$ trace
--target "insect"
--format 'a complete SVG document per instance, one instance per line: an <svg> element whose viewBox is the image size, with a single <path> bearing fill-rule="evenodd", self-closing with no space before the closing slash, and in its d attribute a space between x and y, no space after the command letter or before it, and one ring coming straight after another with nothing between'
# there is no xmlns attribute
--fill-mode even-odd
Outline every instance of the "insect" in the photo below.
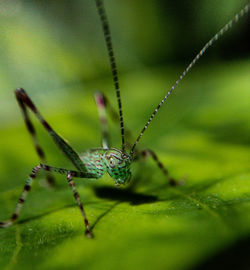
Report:
<svg viewBox="0 0 250 270"><path fill-rule="evenodd" d="M18 218L24 203L27 195L38 172L42 170L46 172L46 178L49 183L53 184L54 180L51 173L57 173L65 175L84 220L87 237L92 237L93 234L82 203L75 186L73 178L93 178L97 179L108 173L112 178L116 185L123 185L129 182L131 177L130 165L139 158L143 156L151 156L167 178L171 185L176 185L179 183L169 175L168 171L160 161L155 153L151 150L146 150L138 151L137 145L159 110L180 82L210 46L222 36L242 17L249 11L250 5L249 3L241 10L218 32L211 38L194 58L156 107L133 144L127 152L126 147L124 124L117 69L114 54L109 25L102 0L95 0L102 25L105 40L111 67L113 81L118 103L119 113L114 115L118 118L120 123L121 141L121 149L113 148L110 147L107 125L106 110L109 105L107 98L101 92L95 93L95 98L97 105L102 131L102 147L88 150L79 155L62 137L58 135L40 113L37 108L24 89L20 88L15 90L15 95L20 108L23 115L26 127L32 138L37 153L42 163L33 168L24 186L23 190L13 214L10 219L5 222L0 222L0 227L7 227L13 224ZM71 162L74 166L76 170L70 170L63 168L57 168L46 164L45 154L37 139L35 130L29 116L29 110L34 113L37 118L52 138L56 144Z"/></svg>

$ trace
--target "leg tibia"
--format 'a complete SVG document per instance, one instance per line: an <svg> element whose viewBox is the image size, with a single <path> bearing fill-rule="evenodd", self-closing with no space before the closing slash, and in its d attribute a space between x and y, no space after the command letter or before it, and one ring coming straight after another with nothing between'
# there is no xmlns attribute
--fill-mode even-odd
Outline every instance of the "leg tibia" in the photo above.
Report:
<svg viewBox="0 0 250 270"><path fill-rule="evenodd" d="M79 194L76 189L71 172L68 172L67 177L68 182L70 187L71 187L73 194L74 197L77 203L83 217L86 230L85 233L87 237L93 237L92 231L91 231L90 227L89 222L86 215L81 201L80 198Z"/></svg>
<svg viewBox="0 0 250 270"><path fill-rule="evenodd" d="M25 201L26 197L28 193L31 189L32 184L34 179L35 179L37 173L41 168L41 166L39 165L33 168L31 173L24 186L23 192L22 193L18 201L15 209L14 212L9 220L5 222L0 222L0 227L7 227L11 225L18 219L19 215Z"/></svg>
<svg viewBox="0 0 250 270"><path fill-rule="evenodd" d="M21 106L22 110L26 115L27 113L26 111L27 107L26 109L27 106L35 115L43 126L47 131L57 145L66 156L75 166L79 171L86 171L86 167L84 165L78 155L73 149L62 137L57 134L39 112L34 104L25 91L21 88L20 88L16 90L16 96L20 106Z"/></svg>
<svg viewBox="0 0 250 270"><path fill-rule="evenodd" d="M109 138L107 122L106 111L106 104L104 96L100 92L96 92L95 95L95 99L98 111L100 121L101 125L102 133L102 146L104 149L108 149L109 147Z"/></svg>
<svg viewBox="0 0 250 270"><path fill-rule="evenodd" d="M102 142L103 148L107 148L107 147L110 143L110 138L108 133L107 122L107 113L114 123L118 124L120 120L119 115L113 107L106 96L102 93L98 91L98 92L95 93L95 99L97 106L100 120L102 129ZM127 140L128 141L133 141L133 137L131 132L127 128L125 129L125 133ZM130 144L126 142L126 147L130 148Z"/></svg>
<svg viewBox="0 0 250 270"><path fill-rule="evenodd" d="M78 171L73 171L61 168L52 167L47 165L40 164L33 168L24 186L23 191L18 201L15 209L10 219L5 222L0 222L0 227L5 228L3 227L7 227L11 225L18 219L19 215L24 203L29 191L31 190L31 188L33 181L36 177L37 174L39 170L43 170L49 172L53 172L61 174L67 175L68 178L73 176L83 178L96 178L95 175ZM90 232L90 230L86 216L82 205L79 200L78 199L77 202L84 217L86 228L87 231ZM78 194L75 189L75 193ZM76 199L76 197L78 195L74 195Z"/></svg>
<svg viewBox="0 0 250 270"><path fill-rule="evenodd" d="M20 89L16 89L15 94L16 98L21 109L26 127L32 139L36 152L39 157L41 162L46 163L46 158L45 153L40 144L37 138L35 129L30 119L25 103L29 105L33 110L37 111L34 104L26 94L23 89L19 88ZM53 176L49 172L46 174L46 178L47 182L50 186L54 186L55 184L55 180Z"/></svg>
<svg viewBox="0 0 250 270"><path fill-rule="evenodd" d="M155 152L149 149L148 149L141 151L141 155L144 157L151 156L154 161L155 161L157 165L161 170L163 173L168 179L170 185L175 186L179 183L174 179L171 177L170 176L168 171L163 164L159 159L155 153Z"/></svg>

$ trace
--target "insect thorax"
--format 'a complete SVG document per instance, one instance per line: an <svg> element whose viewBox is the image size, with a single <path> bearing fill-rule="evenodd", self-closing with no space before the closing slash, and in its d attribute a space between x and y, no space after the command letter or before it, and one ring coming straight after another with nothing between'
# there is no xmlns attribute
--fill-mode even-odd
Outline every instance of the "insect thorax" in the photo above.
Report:
<svg viewBox="0 0 250 270"><path fill-rule="evenodd" d="M85 165L88 172L96 175L97 178L100 178L103 174L107 172L114 180L116 185L125 184L130 178L131 174L130 170L130 166L132 159L128 154L122 152L121 150L114 148L108 149L99 148L95 149L91 149L86 151L87 152L82 153L80 157Z"/></svg>

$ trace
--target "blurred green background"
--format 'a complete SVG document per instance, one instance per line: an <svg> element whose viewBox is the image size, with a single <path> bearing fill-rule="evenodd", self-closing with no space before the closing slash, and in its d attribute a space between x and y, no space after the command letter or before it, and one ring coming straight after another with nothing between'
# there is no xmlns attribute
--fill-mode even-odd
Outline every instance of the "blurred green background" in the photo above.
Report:
<svg viewBox="0 0 250 270"><path fill-rule="evenodd" d="M20 222L10 228L0 231L0 269L118 269L206 269L217 266L222 268L235 263L239 269L248 265L250 222L249 214L250 206L250 154L250 103L249 14L211 48L179 86L148 129L138 147L154 149L175 179L186 179L186 185L174 188L168 186L164 177L151 160L132 165L133 180L131 188L114 189L112 180L107 176L98 181L77 179L77 186L96 236L94 240L85 239L82 219L64 177L56 176L57 184L56 190L45 189L42 175L34 186L21 213ZM24 124L13 93L16 87L24 87L46 119L78 152L100 146L100 128L93 95L97 89L104 92L116 108L116 103L102 30L94 1L89 0L61 1L16 1L2 0L0 6L0 203L0 220L6 219L12 212L26 178L32 167L39 162ZM125 124L136 138L152 111L202 46L236 13L242 8L248 1L228 0L179 1L122 1L106 0L105 4L110 24L117 63L119 72ZM35 125L50 165L68 168L73 168L54 145L44 130L35 119ZM109 121L112 134L112 146L120 147L120 133L118 125Z"/></svg>

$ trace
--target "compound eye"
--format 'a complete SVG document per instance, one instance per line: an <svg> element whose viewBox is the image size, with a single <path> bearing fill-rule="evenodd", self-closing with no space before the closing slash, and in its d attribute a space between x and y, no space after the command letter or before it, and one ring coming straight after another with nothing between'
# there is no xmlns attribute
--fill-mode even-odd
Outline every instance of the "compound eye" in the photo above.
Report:
<svg viewBox="0 0 250 270"><path fill-rule="evenodd" d="M112 168L114 168L116 164L115 165L115 160L112 156L109 160L109 163Z"/></svg>

